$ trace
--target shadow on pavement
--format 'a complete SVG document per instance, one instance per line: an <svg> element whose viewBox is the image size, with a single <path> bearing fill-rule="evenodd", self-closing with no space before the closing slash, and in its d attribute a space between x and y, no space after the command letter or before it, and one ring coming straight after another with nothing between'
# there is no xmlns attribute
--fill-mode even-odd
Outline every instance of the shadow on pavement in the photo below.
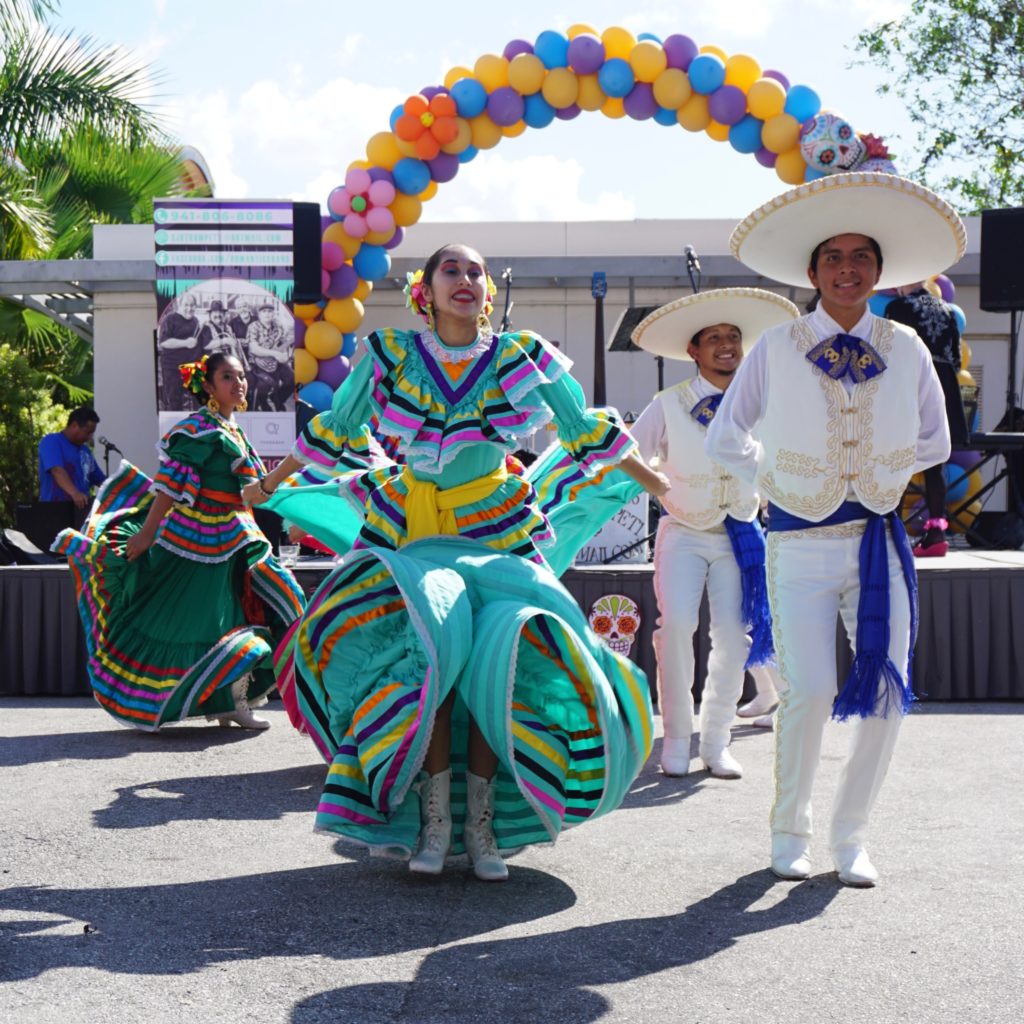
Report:
<svg viewBox="0 0 1024 1024"><path fill-rule="evenodd" d="M627 919L538 935L467 943L435 951L425 960L413 982L358 985L322 993L296 1005L291 1024L304 1024L337 1019L357 1019L362 1024L382 1024L399 1019L425 1024L458 1021L558 1020L560 1024L581 1024L598 1020L611 1009L606 999L588 988L628 982L715 956L750 934L802 923L823 913L841 889L834 876L822 875L798 884L780 883L767 869L749 874L677 914ZM752 908L776 886L788 887L777 903L757 909Z"/></svg>

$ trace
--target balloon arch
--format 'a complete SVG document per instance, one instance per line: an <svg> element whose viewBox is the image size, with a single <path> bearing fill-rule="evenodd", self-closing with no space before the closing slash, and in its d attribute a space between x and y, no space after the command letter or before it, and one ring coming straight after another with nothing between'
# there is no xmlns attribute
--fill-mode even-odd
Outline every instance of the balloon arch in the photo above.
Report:
<svg viewBox="0 0 1024 1024"><path fill-rule="evenodd" d="M857 131L837 113L822 110L818 93L806 84L792 84L783 72L765 68L750 54L728 54L714 45L700 46L688 36L676 33L663 39L644 32L637 36L618 26L599 33L589 25L576 24L563 33L546 29L533 41L514 39L499 54L483 54L472 66L449 69L442 84L423 88L392 111L389 129L373 135L366 144L365 157L350 164L344 182L330 192L322 228L322 302L297 306L295 374L304 398L319 410L329 405L333 390L346 377L364 311L363 302L391 268L390 252L403 242L404 229L419 221L424 204L467 163L502 140L595 110L613 119L626 117L702 133L751 157L790 186L834 172L858 169L896 173L883 140ZM954 285L941 274L927 284L930 290L952 303ZM872 296L872 310L882 314L893 292ZM962 383L973 384L964 362ZM954 306L962 329L963 313Z"/></svg>

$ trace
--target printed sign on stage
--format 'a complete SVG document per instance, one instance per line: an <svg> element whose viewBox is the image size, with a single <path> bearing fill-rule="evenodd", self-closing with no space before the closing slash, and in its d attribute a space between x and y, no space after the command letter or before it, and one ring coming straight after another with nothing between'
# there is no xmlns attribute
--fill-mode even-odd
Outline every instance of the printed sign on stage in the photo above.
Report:
<svg viewBox="0 0 1024 1024"><path fill-rule="evenodd" d="M295 438L294 322L293 203L285 201L155 199L154 204L158 322L156 335L159 426L161 435L200 402L182 388L177 366L220 351L235 356L244 364L249 382L248 411L235 415L240 425L260 454L271 459L287 455Z"/></svg>
<svg viewBox="0 0 1024 1024"><path fill-rule="evenodd" d="M618 565L636 563L646 564L649 559L648 528L649 499L647 493L641 493L620 509L588 542L580 551L575 560L575 565Z"/></svg>

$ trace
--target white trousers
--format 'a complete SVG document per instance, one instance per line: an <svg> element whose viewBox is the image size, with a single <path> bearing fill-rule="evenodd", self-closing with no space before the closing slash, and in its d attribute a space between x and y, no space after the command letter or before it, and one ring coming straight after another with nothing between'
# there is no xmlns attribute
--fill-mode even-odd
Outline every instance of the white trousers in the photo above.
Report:
<svg viewBox="0 0 1024 1024"><path fill-rule="evenodd" d="M775 798L771 814L771 831L810 838L812 831L811 793L825 728L837 690L836 651L836 615L840 614L851 643L855 645L859 584L859 552L863 522L806 531L769 533L767 545L767 580L773 620L775 646L783 688L776 721ZM829 846L862 845L868 818L888 768L903 716L893 709L888 716L851 720L849 749L834 800ZM887 529L890 595L890 632L889 657L905 677L909 650L910 616L909 601L900 563Z"/></svg>
<svg viewBox="0 0 1024 1024"><path fill-rule="evenodd" d="M745 664L750 644L742 620L741 577L727 533L692 530L666 515L659 522L654 555L654 586L660 616L652 637L658 666L659 705L666 738L688 739L693 731L694 635L698 627L701 598L706 585L709 600L711 649L701 703L700 724L700 756L721 752L730 742L730 728L743 687Z"/></svg>

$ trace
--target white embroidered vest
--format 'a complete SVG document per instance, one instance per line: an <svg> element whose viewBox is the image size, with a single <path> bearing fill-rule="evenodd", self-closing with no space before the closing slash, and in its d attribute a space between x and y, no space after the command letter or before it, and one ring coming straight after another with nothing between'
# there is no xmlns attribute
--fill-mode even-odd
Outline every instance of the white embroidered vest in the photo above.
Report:
<svg viewBox="0 0 1024 1024"><path fill-rule="evenodd" d="M768 330L761 343L767 345L768 412L756 431L765 451L758 469L759 490L764 497L792 514L818 523L847 501L848 486L854 491L850 496L874 512L887 513L897 506L912 474L920 428L918 397L919 360L916 335L903 325L875 317L870 342L888 366L882 374L854 386L851 393L804 357L819 340L804 318Z"/></svg>
<svg viewBox="0 0 1024 1024"><path fill-rule="evenodd" d="M753 487L732 474L730 470L712 461L705 453L706 428L691 417L690 411L699 400L688 380L660 393L655 397L662 404L667 438L667 457L658 468L670 479L671 488L660 500L674 518L693 529L705 530L720 524L728 514L740 521L749 522L755 519L760 501Z"/></svg>

